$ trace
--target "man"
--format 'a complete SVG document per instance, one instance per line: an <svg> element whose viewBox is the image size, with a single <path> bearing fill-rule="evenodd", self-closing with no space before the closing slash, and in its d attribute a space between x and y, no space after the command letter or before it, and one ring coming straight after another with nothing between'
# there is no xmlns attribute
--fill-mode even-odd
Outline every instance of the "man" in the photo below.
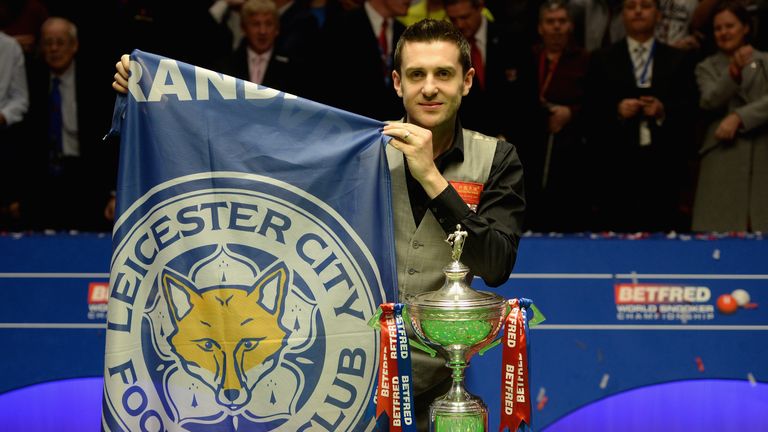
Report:
<svg viewBox="0 0 768 432"><path fill-rule="evenodd" d="M515 91L514 87L517 82L517 69L513 62L517 49L510 45L511 37L503 32L501 27L490 21L484 14L484 0L443 0L447 16L454 25L470 43L472 63L475 71L472 87L460 111L460 117L463 125L482 133L495 136L503 133L505 122L514 121L514 115L507 110L509 100L515 100L519 95L507 93Z"/></svg>
<svg viewBox="0 0 768 432"><path fill-rule="evenodd" d="M226 74L289 93L305 95L300 88L301 79L298 75L301 65L296 65L292 58L279 51L275 44L280 32L280 18L275 3L270 0L247 0L240 9L241 25L245 37L236 51L226 56L221 62L217 70Z"/></svg>
<svg viewBox="0 0 768 432"><path fill-rule="evenodd" d="M319 81L323 84L318 87L325 92L318 97L320 101L336 107L375 119L386 120L396 119L402 117L402 106L392 87L391 77L394 47L405 26L394 18L406 15L410 0L366 0L362 7L345 11L336 17L329 17L323 29L324 36L323 43L325 49L322 57L318 56L319 61L331 67L314 68L324 74ZM339 70L344 75L343 85L335 85L339 80Z"/></svg>
<svg viewBox="0 0 768 432"><path fill-rule="evenodd" d="M104 128L111 118L109 92L99 93L88 87L94 81L86 67L78 67L76 59L79 45L76 26L69 20L52 16L46 20L41 29L41 45L42 61L30 66L29 152L29 180L37 186L30 191L27 201L29 213L34 229L109 230L109 223L103 217L103 210L110 197L109 191L116 175L116 157L108 152L112 149L102 140Z"/></svg>
<svg viewBox="0 0 768 432"><path fill-rule="evenodd" d="M393 85L407 112L405 121L388 123L382 131L392 138L387 153L392 181L393 212L400 302L408 295L439 288L445 279L442 269L450 260L451 249L444 240L458 223L468 232L461 260L490 286L499 286L507 280L515 263L524 203L521 165L515 149L511 144L461 128L457 115L461 101L473 85L474 70L471 65L469 44L451 24L445 21L423 20L406 29L398 42L394 55ZM425 430L429 403L447 391L451 381L443 360L429 357L413 350L416 413L420 430ZM130 57L124 55L118 65L113 88L126 94ZM454 184L473 190L475 194L459 194Z"/></svg>
<svg viewBox="0 0 768 432"><path fill-rule="evenodd" d="M599 228L620 231L664 231L682 228L678 209L681 175L686 171L683 156L687 150L691 130L687 122L694 109L695 91L691 65L683 52L655 40L654 31L661 14L655 0L625 0L622 14L628 37L606 49L593 54L588 72L587 97L591 119L589 138L594 147L600 197L598 204L603 219Z"/></svg>
<svg viewBox="0 0 768 432"><path fill-rule="evenodd" d="M18 133L18 126L26 113L29 105L24 55L18 41L0 31L0 144L0 150L4 153L0 165L0 221L0 229L17 228L19 221L19 201L20 195L17 169L21 160L21 142ZM5 18L5 11L0 9L0 26Z"/></svg>
<svg viewBox="0 0 768 432"><path fill-rule="evenodd" d="M515 261L523 210L522 169L515 149L511 144L461 128L457 115L462 99L475 84L469 45L464 37L444 21L423 20L404 31L395 51L393 82L407 112L406 122L388 123L383 132L393 138L387 151L391 174L399 292L401 302L408 295L439 288L444 280L442 268L450 259L450 249L443 240L459 223L469 233L461 260L490 286L498 286L507 280ZM433 359L414 349L413 353L416 412L420 430L425 430L429 405L434 398L445 393L451 383L443 360ZM455 186L470 185L482 191L479 196L461 195Z"/></svg>
<svg viewBox="0 0 768 432"><path fill-rule="evenodd" d="M573 26L569 16L566 3L561 0L549 0L540 7L538 26L541 44L534 45L530 68L534 70L537 110L531 110L535 117L530 123L531 139L525 141L520 147L521 158L525 164L526 190L528 213L526 228L538 232L566 232L581 231L585 229L586 203L582 196L586 185L583 180L584 149L581 138L581 115L588 55L582 48L575 46L571 38Z"/></svg>

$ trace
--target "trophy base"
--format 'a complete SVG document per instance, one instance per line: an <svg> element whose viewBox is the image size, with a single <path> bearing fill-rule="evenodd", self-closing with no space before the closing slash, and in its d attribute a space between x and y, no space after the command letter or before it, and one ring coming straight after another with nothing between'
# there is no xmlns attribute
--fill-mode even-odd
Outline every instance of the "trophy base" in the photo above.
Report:
<svg viewBox="0 0 768 432"><path fill-rule="evenodd" d="M479 399L472 397L471 398L459 401L442 398L435 400L430 406L430 432L485 432L488 428L488 411L484 403Z"/></svg>

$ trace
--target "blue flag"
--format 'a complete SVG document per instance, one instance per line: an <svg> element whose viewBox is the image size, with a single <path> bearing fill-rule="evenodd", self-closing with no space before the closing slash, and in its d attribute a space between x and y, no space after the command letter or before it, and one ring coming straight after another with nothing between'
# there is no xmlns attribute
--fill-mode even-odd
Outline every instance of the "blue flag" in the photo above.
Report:
<svg viewBox="0 0 768 432"><path fill-rule="evenodd" d="M128 96L117 101L113 129L120 129L121 143L116 224L114 229L104 377L103 430L234 431L369 430L375 422L367 405L373 393L378 363L378 334L365 325L381 303L393 300L396 282L389 179L380 122L338 110L285 93L155 55L133 51Z"/></svg>

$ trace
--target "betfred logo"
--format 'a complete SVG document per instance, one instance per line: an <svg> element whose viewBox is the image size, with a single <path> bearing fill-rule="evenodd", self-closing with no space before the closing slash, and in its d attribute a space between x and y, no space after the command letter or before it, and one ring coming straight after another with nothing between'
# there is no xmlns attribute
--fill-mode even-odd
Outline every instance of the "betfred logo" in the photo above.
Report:
<svg viewBox="0 0 768 432"><path fill-rule="evenodd" d="M109 282L89 282L88 299L88 304L105 304L108 302L109 294Z"/></svg>
<svg viewBox="0 0 768 432"><path fill-rule="evenodd" d="M704 303L710 300L711 296L711 292L709 288L704 286L681 286L658 284L615 284L615 304L658 304L681 303Z"/></svg>

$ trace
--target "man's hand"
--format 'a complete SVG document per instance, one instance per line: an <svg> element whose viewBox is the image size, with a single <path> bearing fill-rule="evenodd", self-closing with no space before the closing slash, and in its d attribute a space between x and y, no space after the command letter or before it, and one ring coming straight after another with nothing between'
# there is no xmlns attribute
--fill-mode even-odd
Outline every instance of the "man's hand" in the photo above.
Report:
<svg viewBox="0 0 768 432"><path fill-rule="evenodd" d="M409 123L392 122L383 127L383 134L393 137L389 144L403 153L407 161L409 170L412 175L422 186L430 199L434 198L438 195L447 187L448 183L439 171L434 163L432 136L431 131Z"/></svg>
<svg viewBox="0 0 768 432"><path fill-rule="evenodd" d="M120 59L120 61L116 63L116 72L114 76L114 80L112 84L113 89L120 93L127 94L128 92L128 83L130 67L130 56L127 54L123 54Z"/></svg>
<svg viewBox="0 0 768 432"><path fill-rule="evenodd" d="M629 119L636 116L640 112L642 105L640 99L628 98L621 101L618 106L618 114L621 118L625 119Z"/></svg>
<svg viewBox="0 0 768 432"><path fill-rule="evenodd" d="M641 96L640 99L644 115L658 120L662 120L665 115L664 106L660 100L655 97L651 96Z"/></svg>
<svg viewBox="0 0 768 432"><path fill-rule="evenodd" d="M700 49L700 44L699 40L696 36L692 35L688 35L672 43L671 46L679 49L686 50Z"/></svg>
<svg viewBox="0 0 768 432"><path fill-rule="evenodd" d="M570 108L566 106L559 105L555 105L550 108L550 115L548 119L548 128L550 133L555 134L559 132L571 121L572 115Z"/></svg>
<svg viewBox="0 0 768 432"><path fill-rule="evenodd" d="M715 132L715 137L719 140L728 141L733 140L737 131L741 124L741 118L735 113L731 113L722 120L719 125Z"/></svg>
<svg viewBox="0 0 768 432"><path fill-rule="evenodd" d="M114 221L116 202L116 198L112 195L108 200L105 206L103 214L105 219L111 222L115 222Z"/></svg>

